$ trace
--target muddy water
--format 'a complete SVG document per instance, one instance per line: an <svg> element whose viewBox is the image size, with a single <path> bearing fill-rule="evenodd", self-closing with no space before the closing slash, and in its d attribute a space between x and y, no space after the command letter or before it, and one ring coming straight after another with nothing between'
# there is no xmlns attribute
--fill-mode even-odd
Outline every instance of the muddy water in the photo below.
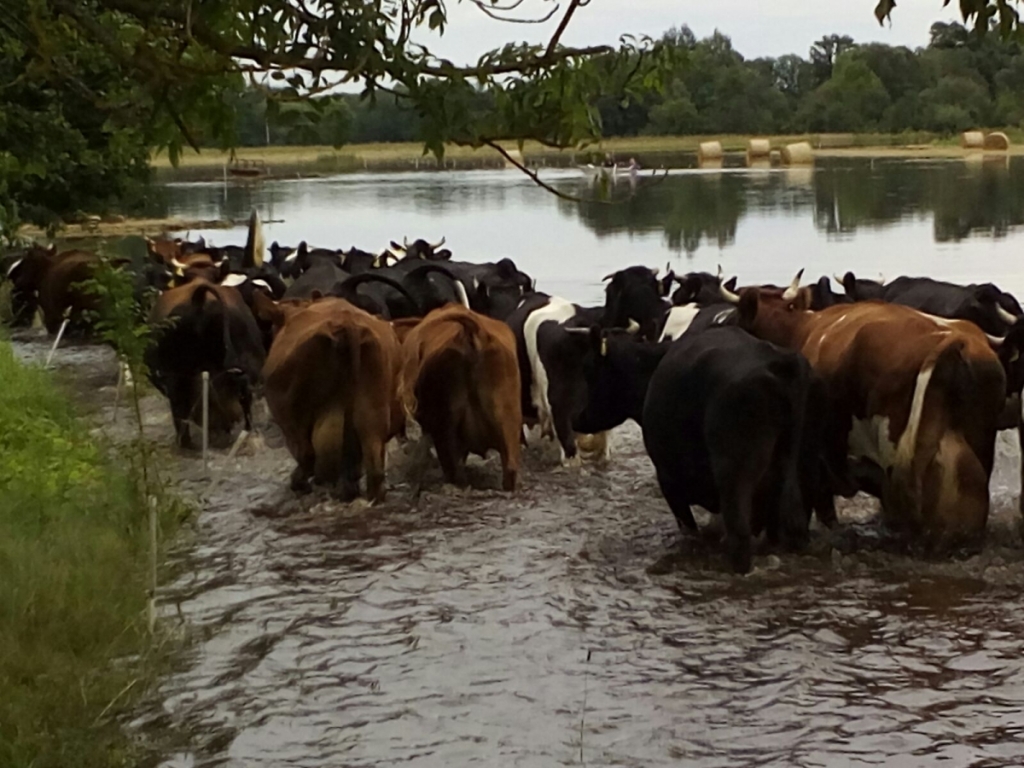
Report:
<svg viewBox="0 0 1024 768"><path fill-rule="evenodd" d="M197 457L168 457L163 471L202 508L194 536L171 557L182 575L161 593L165 626L187 629L191 639L182 667L155 692L130 728L162 749L165 768L204 766L552 765L835 766L1020 766L1024 760L1024 563L1017 531L1017 438L1001 434L988 542L982 552L941 563L908 557L877 523L875 502L859 498L841 508L842 530L816 531L805 555L761 552L749 577L735 577L726 570L713 519L706 534L679 541L674 521L660 497L635 426L618 429L609 468L558 469L555 450L535 440L526 454L522 491L512 497L499 491L500 471L494 459L471 466L472 492L445 487L434 464L416 461L411 446L395 447L389 459L389 500L382 506L342 505L317 495L298 500L284 489L291 461L266 424L262 436L232 460L217 453L207 479ZM108 351L69 346L54 362L96 409L97 428L116 439L129 434L130 422L112 413L116 375ZM147 435L167 445L172 432L165 404L151 395L142 403ZM16 346L25 359L41 359L47 347L31 334Z"/></svg>

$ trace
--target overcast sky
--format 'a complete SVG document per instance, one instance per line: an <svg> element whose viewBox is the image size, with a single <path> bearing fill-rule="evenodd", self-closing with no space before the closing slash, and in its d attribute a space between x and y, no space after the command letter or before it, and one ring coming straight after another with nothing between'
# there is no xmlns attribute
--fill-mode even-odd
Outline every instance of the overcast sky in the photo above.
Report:
<svg viewBox="0 0 1024 768"><path fill-rule="evenodd" d="M590 4L577 10L562 41L573 46L613 43L624 33L647 34L656 38L673 26L688 24L699 39L711 34L716 28L731 38L735 49L748 58L796 53L806 57L812 43L828 33L848 34L857 42L877 41L912 47L927 45L929 27L933 22L957 20L953 7L942 9L942 0L899 0L891 26L879 26L873 15L875 0L704 0L695 3L684 0L591 0ZM448 0L450 26L442 39L424 40L433 51L458 63L475 62L480 54L513 41L543 42L553 33L559 14L544 25L506 24L489 19L472 2ZM530 8L542 11L551 7L545 0L525 0L520 11ZM567 0L561 0L563 10Z"/></svg>

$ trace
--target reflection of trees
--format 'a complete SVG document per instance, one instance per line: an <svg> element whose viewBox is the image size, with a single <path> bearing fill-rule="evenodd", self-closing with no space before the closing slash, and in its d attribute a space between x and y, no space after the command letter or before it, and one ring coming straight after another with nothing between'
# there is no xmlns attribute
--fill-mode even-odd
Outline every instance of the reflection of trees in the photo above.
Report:
<svg viewBox="0 0 1024 768"><path fill-rule="evenodd" d="M957 241L976 233L983 233L995 237L1004 237L1011 228L1024 222L1024 168L1015 157L1009 165L1003 157L989 160L956 164L936 179L928 188L935 213L934 224L935 239L939 242Z"/></svg>
<svg viewBox="0 0 1024 768"><path fill-rule="evenodd" d="M1024 169L1015 158L1009 166L1004 157L988 161L920 163L863 160L836 162L820 169L815 178L815 218L817 226L831 233L852 232L861 226L886 226L916 213L933 212L935 240L939 242L956 241L978 233L999 237L1005 236L1011 227L1024 223Z"/></svg>
<svg viewBox="0 0 1024 768"><path fill-rule="evenodd" d="M1024 224L1024 160L1000 158L966 162L909 162L904 160L830 159L819 161L809 180L792 173L731 173L670 176L662 182L641 186L633 198L614 204L590 203L576 204L559 201L559 209L567 216L577 215L585 225L601 236L616 232L641 233L663 231L671 249L693 252L705 241L722 247L733 243L739 220L755 211L795 214L811 208L817 228L830 234L851 233L864 226L888 227L910 216L933 213L935 241L957 241L976 233L1004 237L1012 227ZM586 195L588 191L575 188L571 190Z"/></svg>
<svg viewBox="0 0 1024 768"><path fill-rule="evenodd" d="M635 196L623 202L607 204L589 202L580 204L559 202L560 209L568 215L578 214L584 224L600 235L616 232L642 233L662 230L666 234L669 247L674 250L696 251L703 238L722 247L734 241L738 220L746 212L748 180L741 174L717 174L674 176L640 189Z"/></svg>

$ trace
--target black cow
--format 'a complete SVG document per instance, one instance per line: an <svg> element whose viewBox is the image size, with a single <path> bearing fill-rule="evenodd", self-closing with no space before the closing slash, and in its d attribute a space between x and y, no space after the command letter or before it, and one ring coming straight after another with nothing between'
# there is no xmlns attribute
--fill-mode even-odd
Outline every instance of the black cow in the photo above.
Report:
<svg viewBox="0 0 1024 768"><path fill-rule="evenodd" d="M519 270L511 259L504 258L495 263L473 263L449 260L444 262L443 267L461 282L472 309L495 319L506 320L526 296L533 292L533 279ZM405 258L389 269L405 275L423 269L423 261ZM436 284L438 280L436 275L431 279Z"/></svg>
<svg viewBox="0 0 1024 768"><path fill-rule="evenodd" d="M884 285L855 279L849 271L844 277L844 288L855 300L878 299L891 303L902 304L939 317L971 321L987 334L1001 336L1024 315L1024 311L1014 297L990 283L981 284L959 285L924 277L899 277Z"/></svg>
<svg viewBox="0 0 1024 768"><path fill-rule="evenodd" d="M432 244L420 238L416 239L411 245L405 237L401 246L395 240L390 243L392 250L402 255L402 259L438 261L446 261L451 259L452 255L450 250L441 248L447 239L443 237L438 243Z"/></svg>
<svg viewBox="0 0 1024 768"><path fill-rule="evenodd" d="M349 277L350 273L343 268L340 252L317 249L310 251L303 241L293 259L286 262L285 267L281 272L282 278L293 277L294 281L287 289L284 295L284 299L306 299L312 297L314 290L322 295L328 294L335 285Z"/></svg>
<svg viewBox="0 0 1024 768"><path fill-rule="evenodd" d="M693 303L704 306L718 303L722 301L721 288L725 287L728 291L735 291L737 278L733 277L723 283L721 270L717 276L706 272L693 272L679 276L673 275L674 281L680 285L671 296L671 302L675 307Z"/></svg>
<svg viewBox="0 0 1024 768"><path fill-rule="evenodd" d="M527 297L507 320L516 337L518 362L520 367L524 421L540 423L542 435L558 438L564 463L576 464L579 460L573 424L577 416L587 405L586 383L583 373L584 358L588 351L590 327L599 324L604 312L604 307L582 308L564 299L537 293Z"/></svg>
<svg viewBox="0 0 1024 768"><path fill-rule="evenodd" d="M604 279L607 283L605 309L601 323L603 328L627 328L632 321L638 325L640 338L654 342L659 336L670 306L663 298L663 285L657 280L657 271L643 266L633 266L608 275Z"/></svg>
<svg viewBox="0 0 1024 768"><path fill-rule="evenodd" d="M383 269L348 277L334 286L329 294L343 299L365 311L388 320L412 317L422 317L425 313L413 295L397 280L382 273Z"/></svg>
<svg viewBox="0 0 1024 768"><path fill-rule="evenodd" d="M812 372L806 360L798 354L756 339L737 327L723 327L686 335L674 343L652 374L641 414L644 442L655 469L661 490L681 527L696 528L690 505L697 504L724 517L732 569L743 574L750 570L752 557L751 536L766 530L773 539L780 534L791 544L802 544L807 538L811 495L818 484L812 472L819 464L819 451L810 438L814 430L807 417L812 394Z"/></svg>

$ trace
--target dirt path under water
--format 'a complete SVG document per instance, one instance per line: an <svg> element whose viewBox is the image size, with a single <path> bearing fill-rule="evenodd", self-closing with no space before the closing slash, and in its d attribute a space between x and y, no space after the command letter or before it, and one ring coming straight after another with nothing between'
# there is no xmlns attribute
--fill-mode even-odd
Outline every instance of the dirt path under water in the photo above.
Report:
<svg viewBox="0 0 1024 768"><path fill-rule="evenodd" d="M202 507L194 543L176 555L184 575L161 594L167 621L185 621L195 636L182 671L170 676L132 725L142 737L172 744L163 766L461 766L465 765L910 766L1020 766L1024 760L1024 557L1017 528L1017 437L1001 433L988 540L983 551L964 559L930 563L906 556L875 520L876 503L861 497L841 507L842 530L816 530L806 555L760 555L748 577L730 575L713 535L678 543L675 524L658 492L635 425L618 429L609 468L560 469L553 448L534 443L526 453L521 493L500 493L496 459L474 465L472 492L443 487L437 467L414 462L408 447L392 451L388 501L381 506L343 505L317 495L298 500L285 488L291 461L271 430L232 461L218 452L206 480L198 457L178 457L165 468ZM111 422L116 374L109 351L95 347L68 347L54 360L97 411L97 420L115 439L131 429L125 414ZM167 406L154 394L143 403L148 437L170 444L172 433ZM15 345L26 360L44 357L46 343L32 335Z"/></svg>

